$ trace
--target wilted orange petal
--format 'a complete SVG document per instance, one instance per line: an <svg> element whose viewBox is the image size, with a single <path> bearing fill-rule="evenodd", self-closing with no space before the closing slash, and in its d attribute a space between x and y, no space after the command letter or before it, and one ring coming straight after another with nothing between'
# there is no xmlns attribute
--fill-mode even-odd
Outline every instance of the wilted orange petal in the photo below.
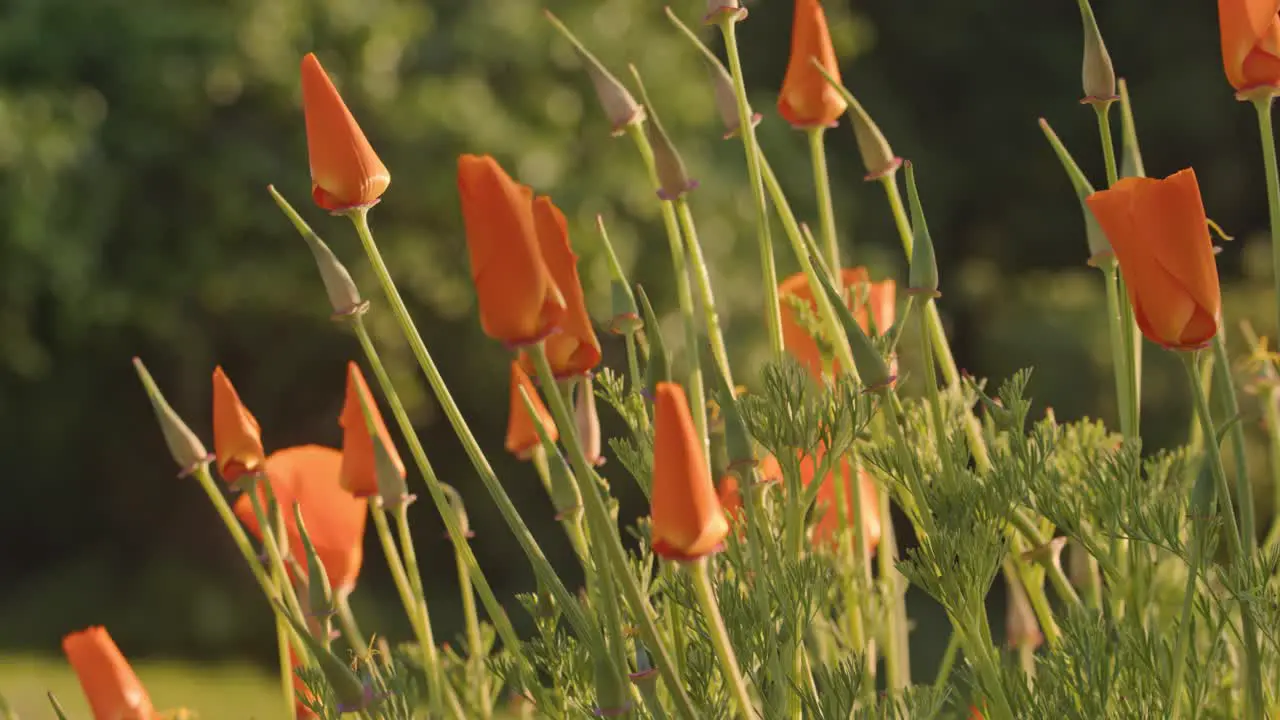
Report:
<svg viewBox="0 0 1280 720"><path fill-rule="evenodd" d="M338 211L371 204L385 192L390 182L389 172L380 160L314 54L309 53L302 59L301 70L304 112L314 200L323 209Z"/></svg>
<svg viewBox="0 0 1280 720"><path fill-rule="evenodd" d="M242 402L222 368L218 365L212 375L213 398L213 426L215 451L219 473L229 483L234 482L242 476L259 470L265 459L259 424Z"/></svg>
<svg viewBox="0 0 1280 720"><path fill-rule="evenodd" d="M62 643L63 651L75 672L92 711L94 720L152 720L154 713L151 701L145 689L105 628L96 626L64 636Z"/></svg>

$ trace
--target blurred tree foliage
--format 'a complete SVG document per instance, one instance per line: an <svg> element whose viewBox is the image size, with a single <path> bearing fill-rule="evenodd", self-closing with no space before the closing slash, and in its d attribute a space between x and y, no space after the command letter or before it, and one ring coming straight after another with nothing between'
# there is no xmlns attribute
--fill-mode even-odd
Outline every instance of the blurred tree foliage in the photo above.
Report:
<svg viewBox="0 0 1280 720"><path fill-rule="evenodd" d="M541 539L569 571L567 549L531 471L501 453L507 406L507 352L483 336L475 319L453 177L457 153L492 153L521 180L554 197L571 219L589 304L600 320L608 313L607 276L591 223L601 213L631 273L669 314L675 304L656 203L629 140L612 139L572 49L542 20L541 4L503 0L236 0L175 5L157 0L9 0L0 16L0 457L6 493L0 508L0 647L53 647L62 631L101 621L138 653L222 654L264 647L266 614L197 487L176 479L127 359L141 354L188 423L209 440L208 373L220 362L259 418L269 449L313 441L337 446L344 364L359 348L332 322L308 252L264 191L274 182L348 263L376 310L371 317L436 465L469 501L482 562L504 594L528 589L532 580L405 351L348 223L311 207L297 68L302 53L316 51L393 174L392 187L372 216L375 234L455 395ZM1098 185L1103 175L1092 112L1078 105L1080 38L1076 6L987 0L849 4L826 2L847 83L879 122L898 153L915 161L943 272L944 306L961 363L976 375L999 377L1033 363L1035 397L1063 417L1113 414L1099 278L1086 267L1079 207L1035 120L1047 117ZM1252 111L1235 103L1222 76L1212 5L1167 6L1144 3L1097 3L1097 13L1117 67L1129 80L1149 173L1163 175L1192 164L1200 177L1209 214L1239 238L1221 255L1225 277L1235 280L1227 317L1250 313L1261 331L1271 332L1265 205ZM723 142L700 60L653 3L637 0L553 0L547 4L623 79L634 61L700 186L692 200L734 356L754 368L762 358L758 261L739 142ZM787 60L791 3L762 0L739 30L754 104L766 117L759 134L802 216L814 217L812 183L803 141L772 110ZM901 252L877 184L865 184L850 132L831 133L831 164L846 257L901 277ZM1145 432L1154 445L1175 442L1185 435L1185 407L1166 359L1151 349ZM451 560L438 563L436 612L451 637L456 595ZM438 522L426 505L415 508L424 558L448 558ZM364 591L356 596L380 631L383 579L372 547ZM698 22L705 3L683 0L673 7L689 23ZM620 348L606 338L606 362L618 363ZM780 245L780 269L790 273L795 263ZM1254 474L1268 477L1261 453Z"/></svg>

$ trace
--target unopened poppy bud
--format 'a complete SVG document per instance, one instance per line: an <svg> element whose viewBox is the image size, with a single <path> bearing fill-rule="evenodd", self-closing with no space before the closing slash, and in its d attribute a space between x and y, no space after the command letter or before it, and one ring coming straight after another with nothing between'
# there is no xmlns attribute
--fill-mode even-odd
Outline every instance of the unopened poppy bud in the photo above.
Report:
<svg viewBox="0 0 1280 720"><path fill-rule="evenodd" d="M599 419L596 404L596 400L591 376L587 375L578 384L575 406L575 423L579 438L588 461L592 464L598 466L604 463L602 455L602 439Z"/></svg>
<svg viewBox="0 0 1280 720"><path fill-rule="evenodd" d="M732 76L728 72L719 61L714 59L708 61L712 80L716 107L725 128L724 138L728 139L737 136L741 131L741 117L738 111L738 101ZM748 114L753 127L761 121L762 115L757 112L753 112L748 106Z"/></svg>
<svg viewBox="0 0 1280 720"><path fill-rule="evenodd" d="M1010 577L1008 584L1008 594L1006 612L1006 640L1011 648L1029 647L1034 649L1043 643L1044 637L1025 590L1020 582Z"/></svg>
<svg viewBox="0 0 1280 720"><path fill-rule="evenodd" d="M1088 0L1078 0L1083 24L1084 38L1082 81L1084 96L1081 103L1108 103L1116 99L1116 81L1114 69L1091 7Z"/></svg>
<svg viewBox="0 0 1280 720"><path fill-rule="evenodd" d="M939 296L939 277L934 248L924 215L915 180L912 163L906 162L905 167L913 237L913 244L910 262L908 285L906 292L910 295L920 295L926 298L935 298Z"/></svg>
<svg viewBox="0 0 1280 720"><path fill-rule="evenodd" d="M707 10L703 21L707 24L735 23L747 18L748 12L740 0L707 0Z"/></svg>
<svg viewBox="0 0 1280 720"><path fill-rule="evenodd" d="M671 378L670 365L670 358L663 342L659 325L655 314L646 294L641 286L636 286L639 296L644 315L645 329L645 336L649 344L648 360L646 370L646 383L647 391L652 397L658 383L665 382Z"/></svg>
<svg viewBox="0 0 1280 720"><path fill-rule="evenodd" d="M601 215L596 215L596 225L604 248L610 275L611 303L612 310L609 331L615 334L632 334L643 326L633 293L610 240Z"/></svg>
<svg viewBox="0 0 1280 720"><path fill-rule="evenodd" d="M1090 254L1089 264L1097 266L1106 259L1114 256L1111 247L1092 211L1085 202L1085 198L1094 193L1094 188L1045 119L1041 118L1039 122L1043 132L1051 145L1079 198L1085 222L1087 246Z"/></svg>
<svg viewBox="0 0 1280 720"><path fill-rule="evenodd" d="M357 364L349 361L344 406L338 422L343 429L343 452L340 482L342 487L356 497L380 496L389 504L397 504L405 495L405 467L393 445L388 430Z"/></svg>
<svg viewBox="0 0 1280 720"><path fill-rule="evenodd" d="M849 345L859 379L867 391L876 392L887 390L895 379L889 365L863 330L837 290L825 273L816 273L815 275L833 307L849 341Z"/></svg>
<svg viewBox="0 0 1280 720"><path fill-rule="evenodd" d="M645 127L646 135L653 153L655 168L659 183L658 195L662 200L674 201L696 187L697 183L689 177L683 161L655 112L636 66L631 65L630 69L638 85L642 99L649 111L649 121Z"/></svg>
<svg viewBox="0 0 1280 720"><path fill-rule="evenodd" d="M134 357L133 363L158 420L167 445L172 457L182 470L181 476L188 475L203 466L207 466L213 459L199 439L182 420L167 402L147 370L140 358Z"/></svg>
<svg viewBox="0 0 1280 720"><path fill-rule="evenodd" d="M865 180L878 180L895 172L903 163L903 159L895 155L887 140L877 125L859 102L843 84L820 64L813 60L816 67L826 80L843 98L847 104L856 143L866 171Z"/></svg>
<svg viewBox="0 0 1280 720"><path fill-rule="evenodd" d="M314 257L329 299L336 319L362 314L368 307L368 303L362 299L349 272L332 251L278 192L273 186L268 186L268 190L277 204L290 220L306 242Z"/></svg>
<svg viewBox="0 0 1280 720"><path fill-rule="evenodd" d="M314 54L308 53L301 62L301 80L308 151L312 181L313 200L322 208L337 213L374 205L390 184L389 172L374 151L363 132Z"/></svg>
<svg viewBox="0 0 1280 720"><path fill-rule="evenodd" d="M1122 77L1118 81L1121 108L1122 130L1122 145L1120 177L1145 177L1145 169L1136 133L1136 129L1126 81Z"/></svg>
<svg viewBox="0 0 1280 720"><path fill-rule="evenodd" d="M613 135L617 136L625 132L627 127L645 121L645 108L637 103L629 91L585 47L554 14L547 10L543 10L547 19L573 46L583 63L602 107L612 126Z"/></svg>
<svg viewBox="0 0 1280 720"><path fill-rule="evenodd" d="M510 381L510 401L509 420L505 445L507 451L524 460L530 459L534 450L542 445L539 435L538 425L542 426L553 442L558 438L558 431L550 413L542 402L530 378L518 362L512 362ZM521 396L522 388L533 404L532 411L526 409L525 403Z"/></svg>
<svg viewBox="0 0 1280 720"><path fill-rule="evenodd" d="M328 624L327 619L334 611L332 588L322 560L306 528L300 504L295 502L292 509L295 524L305 551L307 564L308 610L312 618L321 620L321 625L327 629Z"/></svg>

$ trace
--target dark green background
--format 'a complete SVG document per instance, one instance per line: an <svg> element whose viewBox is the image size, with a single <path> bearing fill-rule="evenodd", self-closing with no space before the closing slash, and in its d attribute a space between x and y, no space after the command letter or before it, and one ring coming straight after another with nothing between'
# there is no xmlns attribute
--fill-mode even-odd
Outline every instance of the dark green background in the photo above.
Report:
<svg viewBox="0 0 1280 720"><path fill-rule="evenodd" d="M345 365L359 347L333 322L309 253L265 191L274 182L346 261L375 306L370 318L436 467L469 500L477 553L501 596L532 589L532 576L399 340L349 224L311 206L297 67L302 53L316 51L393 175L372 225L425 337L465 414L547 551L568 569L567 547L533 473L501 450L507 410L507 352L480 333L467 271L453 170L459 152L492 153L520 179L553 196L570 217L591 312L603 323L608 314L607 272L590 223L603 212L626 265L667 316L675 309L666 246L652 192L629 140L613 139L570 47L542 20L540 3L511 0L230 1L10 0L0 12L0 649L55 649L63 632L101 622L136 656L268 657L273 637L261 599L198 486L176 474L128 360L140 354L180 413L210 443L209 373L221 362L260 421L269 450L312 441L336 446ZM1104 181L1093 112L1079 103L1080 29L1075 3L917 0L858 4L827 2L847 84L876 118L898 153L914 161L940 261L944 311L961 367L997 379L1034 364L1033 393L1062 419L1115 416L1099 275L1087 267L1079 205L1035 121L1047 117L1097 185ZM1274 326L1265 198L1253 111L1235 101L1222 73L1213 4L1098 1L1096 11L1118 70L1130 83L1148 173L1162 176L1191 165L1199 175L1208 214L1237 237L1221 255L1229 322L1251 316L1264 333ZM723 141L700 63L654 2L639 0L549 0L549 4L621 78L636 61L659 111L701 187L691 198L736 363L754 369L764 355L758 262L740 143ZM804 139L779 120L773 103L786 66L791 3L761 0L739 32L753 104L766 115L758 133L802 217L815 218ZM879 185L867 184L847 126L830 133L830 162L845 257L903 278L901 253ZM1144 431L1153 446L1180 441L1188 424L1179 378L1165 353L1149 345ZM413 509L440 637L454 636L458 618L453 562L439 522L426 502ZM371 534L365 578L354 600L368 630L400 632L404 627ZM606 467L631 516L644 511L617 461ZM1270 517L1268 472L1260 445L1253 456L1263 516ZM704 11L702 0L680 0L674 8L691 23ZM606 363L620 367L621 344L605 337ZM795 262L780 243L780 269L791 272ZM1249 428L1256 433L1256 401L1246 399Z"/></svg>

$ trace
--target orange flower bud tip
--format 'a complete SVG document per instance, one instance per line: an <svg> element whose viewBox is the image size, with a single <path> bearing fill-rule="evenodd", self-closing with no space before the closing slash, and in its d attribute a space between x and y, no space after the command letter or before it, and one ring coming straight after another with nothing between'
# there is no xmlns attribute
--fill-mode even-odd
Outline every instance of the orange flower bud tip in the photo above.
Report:
<svg viewBox="0 0 1280 720"><path fill-rule="evenodd" d="M390 173L377 155L314 53L307 53L301 61L301 73L304 112L314 203L334 214L346 214L374 206L390 184Z"/></svg>
<svg viewBox="0 0 1280 720"><path fill-rule="evenodd" d="M704 24L722 24L726 22L739 22L746 19L748 12L746 8L742 6L741 0L708 0L707 11L704 17Z"/></svg>

